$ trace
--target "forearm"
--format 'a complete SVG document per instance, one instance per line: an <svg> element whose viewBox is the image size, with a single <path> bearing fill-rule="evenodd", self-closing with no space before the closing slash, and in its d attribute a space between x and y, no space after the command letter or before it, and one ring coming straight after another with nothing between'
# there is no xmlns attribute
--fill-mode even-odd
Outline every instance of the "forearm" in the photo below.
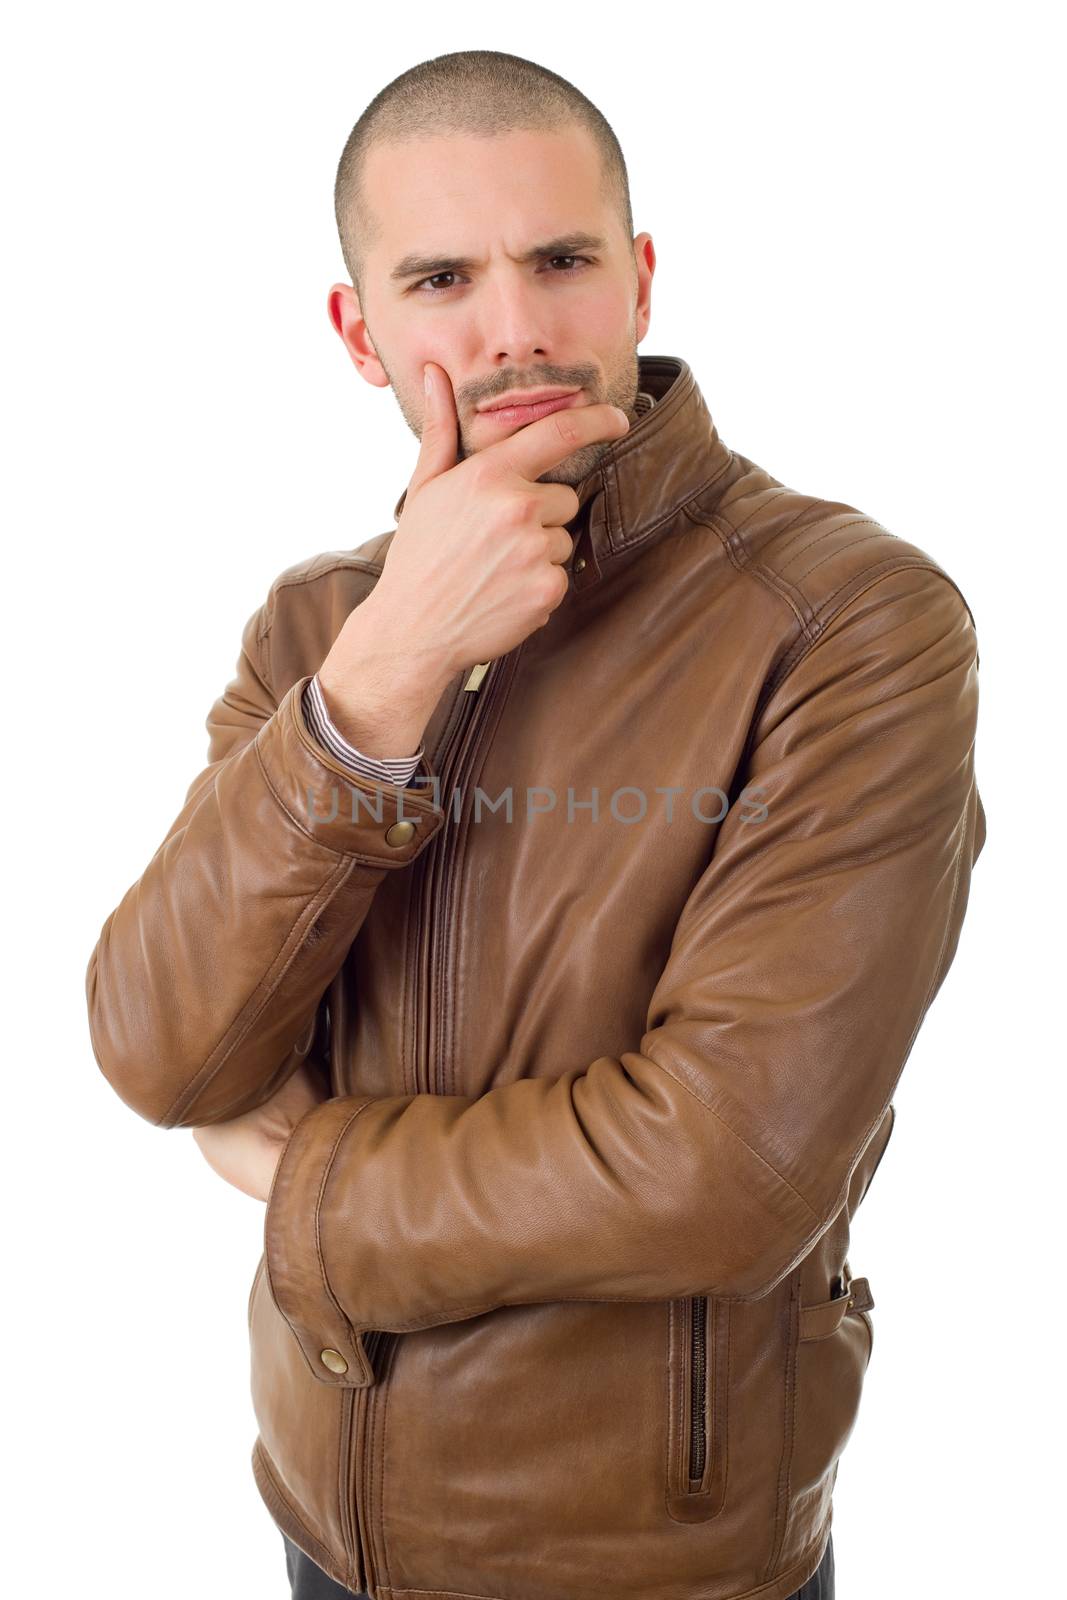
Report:
<svg viewBox="0 0 1067 1600"><path fill-rule="evenodd" d="M184 806L146 868L107 919L88 963L85 982L92 1045L101 1070L127 1104L158 1126L194 1126L231 1118L269 1099L308 1051L318 1002L344 960L385 873L411 862L441 823L425 785L403 789L354 777L315 744L303 719L300 700L306 677L275 701L257 647L256 617L246 627L238 673L209 714L212 759L188 790ZM401 811L415 831L394 829Z"/></svg>
<svg viewBox="0 0 1067 1600"><path fill-rule="evenodd" d="M283 1152L267 1207L266 1244L273 1291L319 1378L332 1381L316 1359L322 1347L353 1349L353 1334L370 1328L404 1330L472 1317L501 1305L580 1299L664 1299L692 1293L755 1294L780 1275L820 1222L806 1200L669 1071L636 1051L554 1079L524 1079L475 1098L426 1094L375 1099L354 1096L331 1099L300 1121ZM361 1359L354 1353L350 1382Z"/></svg>

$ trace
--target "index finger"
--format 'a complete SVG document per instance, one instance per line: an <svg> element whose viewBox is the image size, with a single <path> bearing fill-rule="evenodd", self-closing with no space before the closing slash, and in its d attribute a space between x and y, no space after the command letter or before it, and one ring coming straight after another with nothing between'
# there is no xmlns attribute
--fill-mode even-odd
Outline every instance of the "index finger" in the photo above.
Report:
<svg viewBox="0 0 1067 1600"><path fill-rule="evenodd" d="M542 473L563 461L580 449L596 441L623 437L629 429L630 420L622 409L606 402L562 408L517 429L514 433L484 448L481 454L493 457L531 482L536 481Z"/></svg>

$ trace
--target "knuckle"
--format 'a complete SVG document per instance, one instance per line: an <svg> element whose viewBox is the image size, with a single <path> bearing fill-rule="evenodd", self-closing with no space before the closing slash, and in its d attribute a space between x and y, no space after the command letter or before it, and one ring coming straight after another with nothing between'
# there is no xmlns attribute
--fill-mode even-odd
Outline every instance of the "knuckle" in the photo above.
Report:
<svg viewBox="0 0 1067 1600"><path fill-rule="evenodd" d="M498 475L493 466L482 454L475 454L467 458L465 465L469 471L473 485L479 493L489 488L496 480Z"/></svg>
<svg viewBox="0 0 1067 1600"><path fill-rule="evenodd" d="M581 430L574 420L582 408L575 410L567 408L550 414L560 438L569 443L574 441L580 437Z"/></svg>
<svg viewBox="0 0 1067 1600"><path fill-rule="evenodd" d="M530 491L516 491L510 498L510 514L512 523L517 526L523 526L535 522L540 527L538 517L539 503L535 494Z"/></svg>
<svg viewBox="0 0 1067 1600"><path fill-rule="evenodd" d="M510 530L518 530L527 526L530 519L530 496L522 490L509 490L502 493L497 503L496 514L499 525Z"/></svg>
<svg viewBox="0 0 1067 1600"><path fill-rule="evenodd" d="M539 604L553 611L559 603L567 591L568 583L567 577L560 567L554 565L550 572L545 575L539 582Z"/></svg>

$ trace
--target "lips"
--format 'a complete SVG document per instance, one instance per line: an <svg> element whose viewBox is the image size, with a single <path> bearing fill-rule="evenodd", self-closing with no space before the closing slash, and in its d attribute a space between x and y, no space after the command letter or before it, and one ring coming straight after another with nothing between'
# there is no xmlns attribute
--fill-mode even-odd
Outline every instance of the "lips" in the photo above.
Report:
<svg viewBox="0 0 1067 1600"><path fill-rule="evenodd" d="M480 415L503 425L525 424L558 410L571 407L581 401L581 390L571 394L557 397L528 405L511 404L478 413Z"/></svg>

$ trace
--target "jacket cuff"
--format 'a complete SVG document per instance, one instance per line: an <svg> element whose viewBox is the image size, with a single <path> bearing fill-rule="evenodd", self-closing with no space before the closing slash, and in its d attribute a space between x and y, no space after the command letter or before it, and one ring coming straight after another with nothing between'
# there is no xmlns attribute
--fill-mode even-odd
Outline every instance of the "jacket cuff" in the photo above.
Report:
<svg viewBox="0 0 1067 1600"><path fill-rule="evenodd" d="M273 1299L297 1339L311 1373L318 1381L338 1387L368 1387L376 1378L359 1330L353 1328L336 1301L327 1282L318 1242L319 1201L337 1146L350 1125L373 1099L349 1096L323 1101L298 1122L283 1149L268 1196L264 1225L264 1249L267 1279Z"/></svg>
<svg viewBox="0 0 1067 1600"><path fill-rule="evenodd" d="M446 819L445 809L433 803L434 774L424 754L406 787L361 776L345 767L316 742L304 718L302 697L312 675L306 675L293 684L279 702L276 713L264 723L255 740L262 770L274 797L293 822L318 843L375 867L402 867L419 855Z"/></svg>

